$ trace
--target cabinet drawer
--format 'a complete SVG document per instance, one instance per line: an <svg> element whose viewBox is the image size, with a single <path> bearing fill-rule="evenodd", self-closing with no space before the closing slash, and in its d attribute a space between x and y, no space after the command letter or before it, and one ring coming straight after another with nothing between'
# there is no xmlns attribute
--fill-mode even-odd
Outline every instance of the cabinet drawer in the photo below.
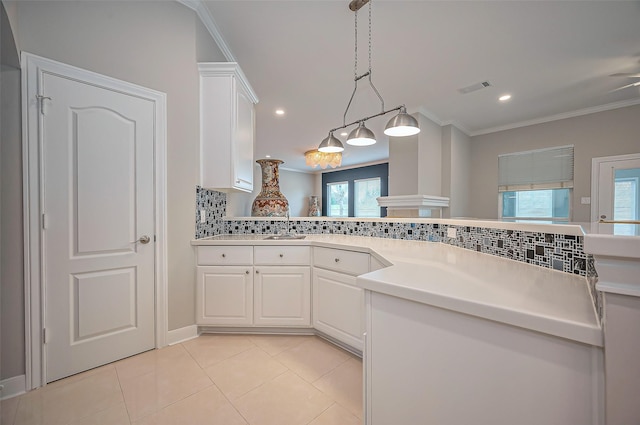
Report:
<svg viewBox="0 0 640 425"><path fill-rule="evenodd" d="M256 246L254 249L254 260L256 265L301 265L310 266L310 247L288 246Z"/></svg>
<svg viewBox="0 0 640 425"><path fill-rule="evenodd" d="M198 265L253 265L253 246L200 246L197 250L197 261Z"/></svg>
<svg viewBox="0 0 640 425"><path fill-rule="evenodd" d="M369 272L369 259L370 255L366 253L335 249L316 247L314 250L314 254L313 258L315 267L318 267L354 275L359 275Z"/></svg>

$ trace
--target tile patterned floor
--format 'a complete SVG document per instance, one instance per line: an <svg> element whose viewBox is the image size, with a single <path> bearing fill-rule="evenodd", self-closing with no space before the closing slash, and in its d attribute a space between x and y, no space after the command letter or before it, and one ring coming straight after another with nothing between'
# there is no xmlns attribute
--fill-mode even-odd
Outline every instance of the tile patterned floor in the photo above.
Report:
<svg viewBox="0 0 640 425"><path fill-rule="evenodd" d="M142 354L49 384L44 388L1 402L0 425L355 425L362 424L362 363L359 359L315 336L227 335L204 335L187 342Z"/></svg>

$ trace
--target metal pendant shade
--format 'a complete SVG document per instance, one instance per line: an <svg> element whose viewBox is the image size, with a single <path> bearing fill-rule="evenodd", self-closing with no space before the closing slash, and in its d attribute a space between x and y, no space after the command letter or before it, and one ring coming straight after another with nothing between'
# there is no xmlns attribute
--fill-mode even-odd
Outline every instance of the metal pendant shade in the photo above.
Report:
<svg viewBox="0 0 640 425"><path fill-rule="evenodd" d="M375 136L373 132L364 125L364 121L361 121L356 129L352 130L348 136L347 140L347 144L355 146L367 146L375 144L376 142Z"/></svg>
<svg viewBox="0 0 640 425"><path fill-rule="evenodd" d="M328 136L324 139L322 141L319 146L317 150L321 152L329 153L340 152L344 151L344 147L341 141L334 136L333 137L333 132L330 132Z"/></svg>
<svg viewBox="0 0 640 425"><path fill-rule="evenodd" d="M372 52L372 36L371 0L352 0L348 6L355 14L354 72L354 88L343 116L343 125L330 130L328 135L318 146L318 151L327 153L344 151L344 147L340 140L333 136L332 132L349 127L357 123L358 125L348 136L346 143L353 146L369 146L377 143L374 133L365 126L365 122L370 119L381 116L393 111L400 111L397 115L388 122L384 131L385 135L399 137L414 135L420 132L417 120L406 112L405 106L401 105L385 111L384 100L373 83L371 62ZM357 90L358 82L367 76L369 85L380 101L381 112L347 123L346 117ZM368 71L358 76L358 9L369 3Z"/></svg>
<svg viewBox="0 0 640 425"><path fill-rule="evenodd" d="M420 131L417 120L406 112L406 108L402 107L399 113L388 122L385 128L384 133L389 136L400 137L415 135L419 133Z"/></svg>

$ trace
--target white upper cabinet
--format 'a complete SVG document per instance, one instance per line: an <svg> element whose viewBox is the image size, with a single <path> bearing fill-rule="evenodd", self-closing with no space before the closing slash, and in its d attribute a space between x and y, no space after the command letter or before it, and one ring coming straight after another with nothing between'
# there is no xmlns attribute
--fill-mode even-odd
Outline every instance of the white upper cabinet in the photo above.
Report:
<svg viewBox="0 0 640 425"><path fill-rule="evenodd" d="M254 107L258 99L238 64L233 62L198 64L200 76L200 159L200 183L203 188L224 190L233 189L250 192L253 190L254 151L255 133L255 116Z"/></svg>

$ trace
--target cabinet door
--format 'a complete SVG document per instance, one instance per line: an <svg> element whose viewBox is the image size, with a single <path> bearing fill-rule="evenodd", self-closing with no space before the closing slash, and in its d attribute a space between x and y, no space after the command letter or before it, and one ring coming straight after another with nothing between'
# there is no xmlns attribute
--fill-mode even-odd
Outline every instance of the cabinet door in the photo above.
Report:
<svg viewBox="0 0 640 425"><path fill-rule="evenodd" d="M248 266L201 266L197 268L196 320L198 325L251 325L253 321L253 268Z"/></svg>
<svg viewBox="0 0 640 425"><path fill-rule="evenodd" d="M254 104L248 96L236 82L236 98L235 135L232 147L233 151L233 171L234 187L242 190L253 191L253 179L254 161L253 157L254 149Z"/></svg>
<svg viewBox="0 0 640 425"><path fill-rule="evenodd" d="M354 285L357 281L355 277L331 271L314 268L313 273L313 326L318 330L358 350L363 350L364 315L364 290Z"/></svg>
<svg viewBox="0 0 640 425"><path fill-rule="evenodd" d="M255 267L254 303L254 325L275 326L296 326L311 327L311 294L310 267L284 266Z"/></svg>

